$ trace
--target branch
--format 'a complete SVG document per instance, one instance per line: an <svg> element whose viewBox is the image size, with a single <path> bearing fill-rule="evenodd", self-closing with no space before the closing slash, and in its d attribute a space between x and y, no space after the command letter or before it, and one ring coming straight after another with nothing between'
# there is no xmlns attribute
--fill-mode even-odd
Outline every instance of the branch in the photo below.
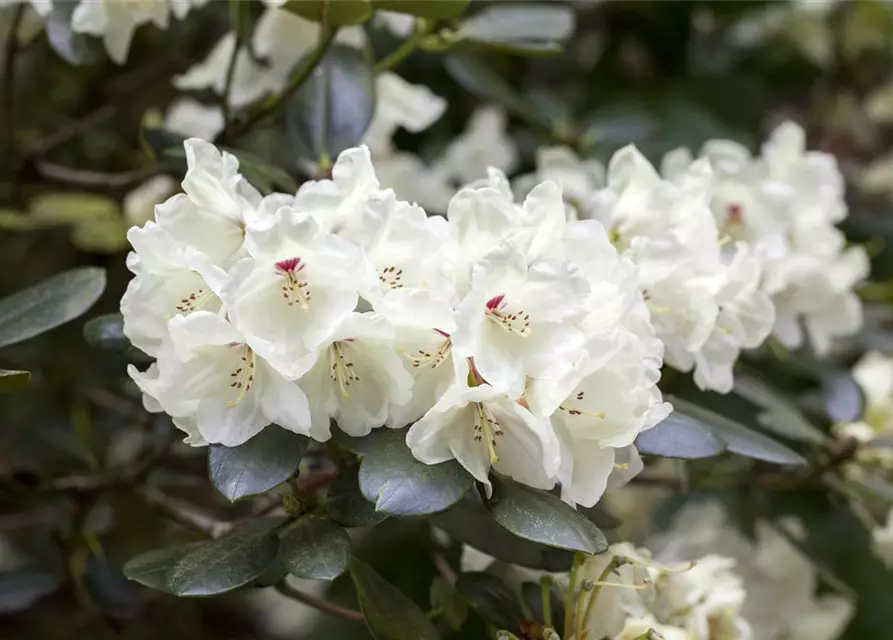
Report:
<svg viewBox="0 0 893 640"><path fill-rule="evenodd" d="M300 602L314 608L353 622L364 622L364 615L359 611L344 607L303 592L283 581L275 585L276 590L283 595L289 598Z"/></svg>
<svg viewBox="0 0 893 640"><path fill-rule="evenodd" d="M405 60L418 46L421 42L430 32L434 24L434 21L425 21L425 23L417 27L416 31L396 49L384 58L373 65L373 72L376 74L389 70L397 66Z"/></svg>
<svg viewBox="0 0 893 640"><path fill-rule="evenodd" d="M74 169L39 159L35 164L36 169L43 177L61 182L85 187L108 188L121 188L128 187L160 174L169 168L163 164L158 164L147 166L121 173L108 173L89 170Z"/></svg>
<svg viewBox="0 0 893 640"><path fill-rule="evenodd" d="M226 72L224 90L222 96L222 104L221 104L225 126L231 125L230 96L232 89L239 52L242 46L244 38L244 30L240 18L240 12L243 6L238 2L231 2L229 6L230 12L230 22L235 34L233 50L229 60Z"/></svg>
<svg viewBox="0 0 893 640"><path fill-rule="evenodd" d="M217 538L229 532L232 528L232 523L221 521L196 511L193 505L168 496L156 488L152 487L137 488L137 493L150 505L155 507L173 521L183 526L200 532L212 538Z"/></svg>
<svg viewBox="0 0 893 640"><path fill-rule="evenodd" d="M335 38L338 29L323 25L318 44L314 51L302 62L291 83L282 93L261 107L245 121L232 127L228 127L218 138L216 142L219 144L243 134L274 113L299 89L310 76L318 64L322 60Z"/></svg>
<svg viewBox="0 0 893 640"><path fill-rule="evenodd" d="M3 140L0 146L10 159L14 156L13 149L15 137L15 65L19 47L18 32L26 7L23 2L15 7L6 42L3 73L3 117L5 121L3 129Z"/></svg>
<svg viewBox="0 0 893 640"><path fill-rule="evenodd" d="M457 579L457 575L443 555L439 553L435 553L433 556L433 564L443 578L451 585L455 585Z"/></svg>

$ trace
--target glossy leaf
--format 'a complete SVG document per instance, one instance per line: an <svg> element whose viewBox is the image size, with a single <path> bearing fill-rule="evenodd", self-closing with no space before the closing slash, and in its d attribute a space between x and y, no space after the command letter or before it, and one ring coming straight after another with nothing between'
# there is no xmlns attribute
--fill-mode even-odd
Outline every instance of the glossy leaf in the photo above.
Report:
<svg viewBox="0 0 893 640"><path fill-rule="evenodd" d="M858 420L862 414L865 401L864 395L860 386L849 372L841 372L824 377L822 383L826 414L831 420L839 422L848 422Z"/></svg>
<svg viewBox="0 0 893 640"><path fill-rule="evenodd" d="M421 610L406 596L385 580L369 566L353 558L350 564L350 571L357 593L358 598L368 629L376 640L439 640L440 636L432 624Z"/></svg>
<svg viewBox="0 0 893 640"><path fill-rule="evenodd" d="M25 568L0 572L0 614L8 614L26 609L39 600L57 590L62 583L58 577L41 570Z"/></svg>
<svg viewBox="0 0 893 640"><path fill-rule="evenodd" d="M280 555L288 572L300 578L333 580L347 570L352 551L350 540L343 528L328 520L306 515L281 533L281 544Z"/></svg>
<svg viewBox="0 0 893 640"><path fill-rule="evenodd" d="M513 592L501 579L494 575L480 572L461 573L456 582L456 590L467 599L474 610L496 628L517 632L525 617L518 601Z"/></svg>
<svg viewBox="0 0 893 640"><path fill-rule="evenodd" d="M469 4L470 0L373 0L374 8L405 13L425 18L446 20L458 17Z"/></svg>
<svg viewBox="0 0 893 640"><path fill-rule="evenodd" d="M431 607L441 611L440 618L446 622L452 629L458 631L462 626L468 615L468 603L457 591L455 587L438 575L431 584L429 595Z"/></svg>
<svg viewBox="0 0 893 640"><path fill-rule="evenodd" d="M0 369L0 394L8 394L17 393L27 388L31 375L28 371Z"/></svg>
<svg viewBox="0 0 893 640"><path fill-rule="evenodd" d="M674 412L654 427L639 434L635 442L637 450L642 454L657 455L666 457L691 459L708 457L717 455L725 451L725 445L704 425L678 411Z"/></svg>
<svg viewBox="0 0 893 640"><path fill-rule="evenodd" d="M204 543L196 542L147 551L132 558L123 565L123 573L129 579L156 590L167 591L167 576L176 563L192 550L202 545Z"/></svg>
<svg viewBox="0 0 893 640"><path fill-rule="evenodd" d="M104 269L93 267L81 267L58 274L34 286L0 300L0 347L23 341L59 326L81 315L93 305L105 289L106 277Z"/></svg>
<svg viewBox="0 0 893 640"><path fill-rule="evenodd" d="M409 517L429 515L445 510L460 500L473 485L474 479L454 460L434 465L427 465L415 459L405 443L405 430L383 430L370 434L372 447L363 458L359 473L359 486L362 493L367 499L374 502L376 510L395 516Z"/></svg>
<svg viewBox="0 0 893 640"><path fill-rule="evenodd" d="M189 551L174 564L167 576L167 590L179 596L210 596L230 591L246 584L263 574L276 557L279 546L279 540L275 533L248 527L231 532L221 538L201 543Z"/></svg>
<svg viewBox="0 0 893 640"><path fill-rule="evenodd" d="M446 532L451 537L505 562L530 568L553 572L563 572L570 569L574 555L567 551L529 541L514 535L498 524L480 501L473 497L466 497L446 512L430 517L429 521Z"/></svg>
<svg viewBox="0 0 893 640"><path fill-rule="evenodd" d="M335 26L340 26L360 24L367 21L372 15L374 11L371 0L293 0L286 3L282 8L306 19Z"/></svg>
<svg viewBox="0 0 893 640"><path fill-rule="evenodd" d="M283 169L270 163L247 151L229 148L221 148L234 155L239 161L239 170L250 183L264 193L268 194L277 191L296 192L299 186L297 182Z"/></svg>
<svg viewBox="0 0 893 640"><path fill-rule="evenodd" d="M286 131L289 141L300 159L316 162L325 157L333 161L340 152L357 144L363 137L371 121L375 106L375 88L371 62L366 52L344 45L333 45L308 79L289 101L286 107Z"/></svg>
<svg viewBox="0 0 893 640"><path fill-rule="evenodd" d="M804 417L795 403L780 391L775 389L756 374L746 371L736 372L733 393L764 410L756 416L758 423L766 430L790 439L821 444L828 440L827 436Z"/></svg>
<svg viewBox="0 0 893 640"><path fill-rule="evenodd" d="M359 465L355 464L341 471L337 479L329 486L325 504L325 511L329 518L341 525L347 527L358 527L374 525L388 518L388 514L375 510L375 504L366 499L360 490L358 477Z"/></svg>
<svg viewBox="0 0 893 640"><path fill-rule="evenodd" d="M560 42L565 41L574 31L574 15L571 8L560 4L506 3L499 3L486 7L463 22L459 30L459 35L464 38L496 48L518 53L537 52L559 52L561 48Z"/></svg>
<svg viewBox="0 0 893 640"><path fill-rule="evenodd" d="M227 447L217 444L209 445L208 466L211 480L217 490L231 501L265 492L286 481L297 469L309 443L309 439L305 436L288 431L275 425L270 425L245 443L237 447Z"/></svg>
<svg viewBox="0 0 893 640"><path fill-rule="evenodd" d="M603 553L608 547L604 534L593 522L550 493L532 488L501 477L492 477L493 495L485 504L495 520L511 533L525 539L558 548L592 554Z"/></svg>
<svg viewBox="0 0 893 640"><path fill-rule="evenodd" d="M123 316L119 313L111 313L92 318L85 323L83 333L85 339L91 346L107 350L124 352L132 346L129 340L123 333Z"/></svg>

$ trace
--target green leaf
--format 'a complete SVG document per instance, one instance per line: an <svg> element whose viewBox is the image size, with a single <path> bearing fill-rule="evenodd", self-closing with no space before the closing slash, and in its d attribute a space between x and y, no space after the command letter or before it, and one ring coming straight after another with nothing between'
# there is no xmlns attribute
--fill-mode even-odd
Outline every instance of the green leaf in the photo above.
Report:
<svg viewBox="0 0 893 640"><path fill-rule="evenodd" d="M327 158L333 161L341 151L354 146L361 140L371 121L375 106L375 88L371 62L368 53L346 45L334 45L329 50L314 72L289 101L285 109L286 131L289 142L296 149L298 158L315 162Z"/></svg>
<svg viewBox="0 0 893 640"><path fill-rule="evenodd" d="M335 26L340 26L360 24L370 19L373 13L373 8L371 0L292 0L281 7L306 19Z"/></svg>
<svg viewBox="0 0 893 640"><path fill-rule="evenodd" d="M458 17L469 4L470 0L372 0L376 9L381 9L409 14L424 18L446 20Z"/></svg>
<svg viewBox="0 0 893 640"><path fill-rule="evenodd" d="M432 609L441 610L441 617L453 630L457 631L461 628L468 616L468 603L456 590L456 588L444 579L438 576L433 581L430 588L429 599Z"/></svg>
<svg viewBox="0 0 893 640"><path fill-rule="evenodd" d="M406 596L376 573L371 567L353 558L350 564L350 571L357 593L358 598L368 629L376 640L439 640L440 636L423 612Z"/></svg>
<svg viewBox="0 0 893 640"><path fill-rule="evenodd" d="M233 590L250 582L262 574L276 558L280 540L275 533L268 531L259 531L251 526L234 531L223 537L198 544L175 563L168 574L166 582L167 590L178 596L211 596Z"/></svg>
<svg viewBox="0 0 893 640"><path fill-rule="evenodd" d="M0 369L0 393L8 394L17 393L27 388L31 375L28 371Z"/></svg>
<svg viewBox="0 0 893 640"><path fill-rule="evenodd" d="M158 549L145 552L128 560L123 567L123 573L129 579L156 590L167 591L167 576L176 563L192 550L200 546L204 543L196 542Z"/></svg>
<svg viewBox="0 0 893 640"><path fill-rule="evenodd" d="M745 371L736 372L733 392L753 404L764 409L757 417L758 423L765 429L779 435L790 439L821 444L827 441L828 437L804 417L796 405L783 393L775 389L756 374Z"/></svg>
<svg viewBox="0 0 893 640"><path fill-rule="evenodd" d="M466 53L457 53L445 57L444 63L448 72L461 86L471 93L486 101L495 101L505 108L528 121L536 123L544 127L550 128L550 123L544 119L540 112L531 101L513 88L506 80L490 67L479 61L477 57Z"/></svg>
<svg viewBox="0 0 893 640"><path fill-rule="evenodd" d="M797 452L718 413L679 398L666 396L674 407L673 414L653 428L640 434L636 440L636 447L642 453L671 457L688 458L708 457L726 450L741 455L779 464L803 465L807 462Z"/></svg>
<svg viewBox="0 0 893 640"><path fill-rule="evenodd" d="M531 53L558 52L562 49L560 43L570 37L574 29L574 16L572 8L558 4L500 3L486 7L463 22L458 31L460 37L495 48L516 53Z"/></svg>
<svg viewBox="0 0 893 640"><path fill-rule="evenodd" d="M125 352L132 346L129 340L123 333L123 316L118 312L95 317L85 322L83 333L86 342L93 347L114 351Z"/></svg>
<svg viewBox="0 0 893 640"><path fill-rule="evenodd" d="M553 572L563 572L570 569L573 559L573 554L567 551L529 541L512 534L497 523L477 497L467 497L447 511L429 518L430 522L443 530L451 537L505 562L535 569Z"/></svg>
<svg viewBox="0 0 893 640"><path fill-rule="evenodd" d="M466 598L474 610L496 628L517 632L525 618L523 611L517 599L511 589L499 578L491 574L479 572L462 573L458 578L456 584L457 591Z"/></svg>
<svg viewBox="0 0 893 640"><path fill-rule="evenodd" d="M326 513L332 520L345 527L360 527L374 525L388 518L387 513L376 511L374 503L366 499L360 491L358 478L359 464L354 464L341 471L337 479L329 486L326 499L325 508Z"/></svg>
<svg viewBox="0 0 893 640"><path fill-rule="evenodd" d="M269 194L278 190L289 192L296 192L299 186L297 182L283 169L267 162L255 155L247 151L230 148L221 148L234 155L239 161L239 170L250 183L265 194Z"/></svg>
<svg viewBox="0 0 893 640"><path fill-rule="evenodd" d="M427 465L415 459L405 443L405 430L380 429L369 435L371 448L362 461L359 473L359 486L362 493L368 500L374 501L377 510L394 516L409 517L429 515L445 510L460 500L473 485L474 479L454 460L434 465Z"/></svg>
<svg viewBox="0 0 893 640"><path fill-rule="evenodd" d="M590 554L602 553L609 548L604 535L593 522L550 493L528 487L505 478L492 476L493 493L486 505L495 520L511 533L525 539L558 548Z"/></svg>
<svg viewBox="0 0 893 640"><path fill-rule="evenodd" d="M347 570L352 552L351 542L344 529L330 521L312 516L304 516L281 533L281 557L288 571L299 578L332 580Z"/></svg>
<svg viewBox="0 0 893 640"><path fill-rule="evenodd" d="M842 371L823 378L822 383L826 414L831 420L839 422L850 422L859 419L863 412L864 396L862 389L849 372Z"/></svg>
<svg viewBox="0 0 893 640"><path fill-rule="evenodd" d="M209 445L208 467L211 480L217 490L231 501L265 492L286 481L297 469L309 443L309 439L305 436L291 432L276 425L270 425L245 443L236 447L227 447L217 444Z"/></svg>
<svg viewBox="0 0 893 640"><path fill-rule="evenodd" d="M102 293L106 284L105 270L97 267L81 267L58 274L34 286L0 300L0 347L26 340L63 324L81 315L93 305Z"/></svg>
<svg viewBox="0 0 893 640"><path fill-rule="evenodd" d="M166 163L180 173L185 173L188 168L184 145L185 138L181 135L172 133L157 127L144 127L141 132L144 148L151 157L157 161Z"/></svg>
<svg viewBox="0 0 893 640"><path fill-rule="evenodd" d="M706 426L678 411L674 411L671 415L652 428L640 433L636 439L635 446L640 453L675 458L694 459L715 456L725 451L725 446Z"/></svg>
<svg viewBox="0 0 893 640"><path fill-rule="evenodd" d="M58 577L37 569L24 568L0 572L0 614L9 614L26 609L39 600L57 590L62 583Z"/></svg>

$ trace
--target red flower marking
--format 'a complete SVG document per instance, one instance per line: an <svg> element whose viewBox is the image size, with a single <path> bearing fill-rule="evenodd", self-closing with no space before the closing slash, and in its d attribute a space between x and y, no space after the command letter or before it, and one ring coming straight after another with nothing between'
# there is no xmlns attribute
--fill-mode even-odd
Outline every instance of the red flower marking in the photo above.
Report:
<svg viewBox="0 0 893 640"><path fill-rule="evenodd" d="M742 223L743 207L739 204L735 203L731 204L727 207L727 219L730 224L738 224Z"/></svg>
<svg viewBox="0 0 893 640"><path fill-rule="evenodd" d="M301 258L297 257L291 257L293 258L288 258L275 263L276 269L283 274L288 273L292 273L300 271L304 268Z"/></svg>
<svg viewBox="0 0 893 640"><path fill-rule="evenodd" d="M446 338L450 338L450 334L439 329L435 328L433 330L442 336Z"/></svg>
<svg viewBox="0 0 893 640"><path fill-rule="evenodd" d="M502 303L504 299L504 294L501 294L494 297L487 301L486 306L489 311L493 311L499 308Z"/></svg>

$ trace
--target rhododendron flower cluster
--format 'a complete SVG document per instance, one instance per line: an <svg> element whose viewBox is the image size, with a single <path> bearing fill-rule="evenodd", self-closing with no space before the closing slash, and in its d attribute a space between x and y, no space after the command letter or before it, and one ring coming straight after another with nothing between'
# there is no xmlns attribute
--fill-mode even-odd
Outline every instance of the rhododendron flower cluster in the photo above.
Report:
<svg viewBox="0 0 893 640"><path fill-rule="evenodd" d="M181 192L157 207L155 219L128 232L134 250L127 263L135 275L121 303L127 337L157 361L143 372L130 368L149 409L168 412L191 444L219 443L235 447L271 424L324 441L330 437L332 420L347 434L361 437L376 428L409 426L407 445L418 459L431 465L454 458L488 488L491 468L534 487L549 488L560 482L566 500L591 505L600 497L613 471L637 466L631 447L638 433L662 420L670 411L657 387L663 355L633 263L616 251L604 226L596 221L567 221L560 187L550 180L536 186L521 203L515 202L506 177L493 169L488 179L459 190L449 203L446 217L433 216L380 187L366 146L342 152L329 179L306 182L295 195L275 194L264 197L239 174L236 158L197 138L185 142L188 167Z"/></svg>

